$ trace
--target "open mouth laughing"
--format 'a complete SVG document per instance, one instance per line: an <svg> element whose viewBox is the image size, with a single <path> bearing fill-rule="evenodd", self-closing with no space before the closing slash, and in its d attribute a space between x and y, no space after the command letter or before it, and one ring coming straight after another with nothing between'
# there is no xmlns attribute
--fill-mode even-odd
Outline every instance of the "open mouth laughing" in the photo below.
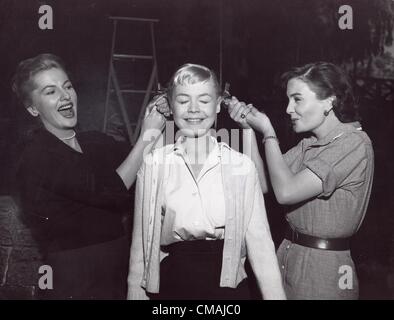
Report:
<svg viewBox="0 0 394 320"><path fill-rule="evenodd" d="M74 104L71 102L66 104L65 104L59 107L58 110L58 111L63 117L68 118L73 118L75 116L75 112L73 108Z"/></svg>

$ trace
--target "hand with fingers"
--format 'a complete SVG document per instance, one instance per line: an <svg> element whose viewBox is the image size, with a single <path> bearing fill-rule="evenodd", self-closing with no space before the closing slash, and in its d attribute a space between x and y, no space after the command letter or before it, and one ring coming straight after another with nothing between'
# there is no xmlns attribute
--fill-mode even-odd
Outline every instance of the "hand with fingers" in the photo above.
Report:
<svg viewBox="0 0 394 320"><path fill-rule="evenodd" d="M150 103L148 105L147 110L151 111L150 110L154 107L156 106L158 112L162 114L167 118L171 115L171 110L169 105L168 100L165 93L164 93L154 96Z"/></svg>
<svg viewBox="0 0 394 320"><path fill-rule="evenodd" d="M235 97L230 98L232 99L227 101L228 109L229 114L231 118L239 124L242 128L247 129L251 128L247 120L247 115L251 112L251 108L254 107L250 104L246 105L245 103L240 101Z"/></svg>
<svg viewBox="0 0 394 320"><path fill-rule="evenodd" d="M157 110L157 106L153 103L153 107L150 103L146 109L145 115L142 126L141 133L142 134L143 134L149 130L157 130L161 133L165 126L166 120L163 114Z"/></svg>
<svg viewBox="0 0 394 320"><path fill-rule="evenodd" d="M270 127L270 121L266 114L260 111L255 107L251 104L247 104L243 102L240 102L237 98L233 96L230 101L228 105L229 105L228 110L230 117L238 123L239 123L241 127L245 129L252 128L257 130L264 134L266 129Z"/></svg>

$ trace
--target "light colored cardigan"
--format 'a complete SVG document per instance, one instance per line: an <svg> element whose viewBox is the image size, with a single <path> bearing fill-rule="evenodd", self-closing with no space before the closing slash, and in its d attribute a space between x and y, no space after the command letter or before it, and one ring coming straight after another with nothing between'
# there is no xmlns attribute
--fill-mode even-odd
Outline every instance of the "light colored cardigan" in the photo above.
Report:
<svg viewBox="0 0 394 320"><path fill-rule="evenodd" d="M265 299L280 299L285 298L280 273L267 219L263 196L254 164L248 157L231 149L228 145L220 142L221 165L226 208L225 233L220 286L235 288L246 276L244 265L245 259L247 254L259 286ZM160 250L161 222L163 192L162 183L169 166L168 156L174 149L174 145L168 145L150 152L145 158L137 177L133 232L130 259L128 282L128 299L147 299L146 292L159 293L160 261L167 255Z"/></svg>

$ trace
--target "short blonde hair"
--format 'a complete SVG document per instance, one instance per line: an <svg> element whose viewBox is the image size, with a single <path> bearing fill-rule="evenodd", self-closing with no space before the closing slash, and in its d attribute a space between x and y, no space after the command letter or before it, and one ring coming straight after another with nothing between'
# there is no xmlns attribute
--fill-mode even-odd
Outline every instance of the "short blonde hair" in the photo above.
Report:
<svg viewBox="0 0 394 320"><path fill-rule="evenodd" d="M212 80L216 90L216 94L220 95L220 87L215 73L210 69L202 65L187 63L178 68L170 79L168 86L168 96L171 100L174 89L177 85L181 85L201 83L206 82Z"/></svg>
<svg viewBox="0 0 394 320"><path fill-rule="evenodd" d="M51 54L45 53L47 54L40 54L34 57L21 61L18 66L12 80L12 89L21 103L27 108L30 104L30 95L33 89L32 80L34 76L40 72L54 68L62 70L67 73L62 60L58 56Z"/></svg>

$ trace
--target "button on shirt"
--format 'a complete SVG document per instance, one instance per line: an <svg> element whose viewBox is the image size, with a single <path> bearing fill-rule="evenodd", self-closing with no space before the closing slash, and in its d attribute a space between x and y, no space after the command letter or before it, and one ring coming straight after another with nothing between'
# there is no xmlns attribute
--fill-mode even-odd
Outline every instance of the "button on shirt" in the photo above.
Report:
<svg viewBox="0 0 394 320"><path fill-rule="evenodd" d="M171 164L164 180L164 198L162 206L163 218L163 223L161 239L161 244L165 245L182 240L207 239L222 239L224 235L225 215L225 205L220 159L220 146L215 139L211 138L214 146L204 163L199 175L195 177L191 167L191 163L197 163L198 159L192 159L188 156L180 138L175 144L173 153L169 155Z"/></svg>

